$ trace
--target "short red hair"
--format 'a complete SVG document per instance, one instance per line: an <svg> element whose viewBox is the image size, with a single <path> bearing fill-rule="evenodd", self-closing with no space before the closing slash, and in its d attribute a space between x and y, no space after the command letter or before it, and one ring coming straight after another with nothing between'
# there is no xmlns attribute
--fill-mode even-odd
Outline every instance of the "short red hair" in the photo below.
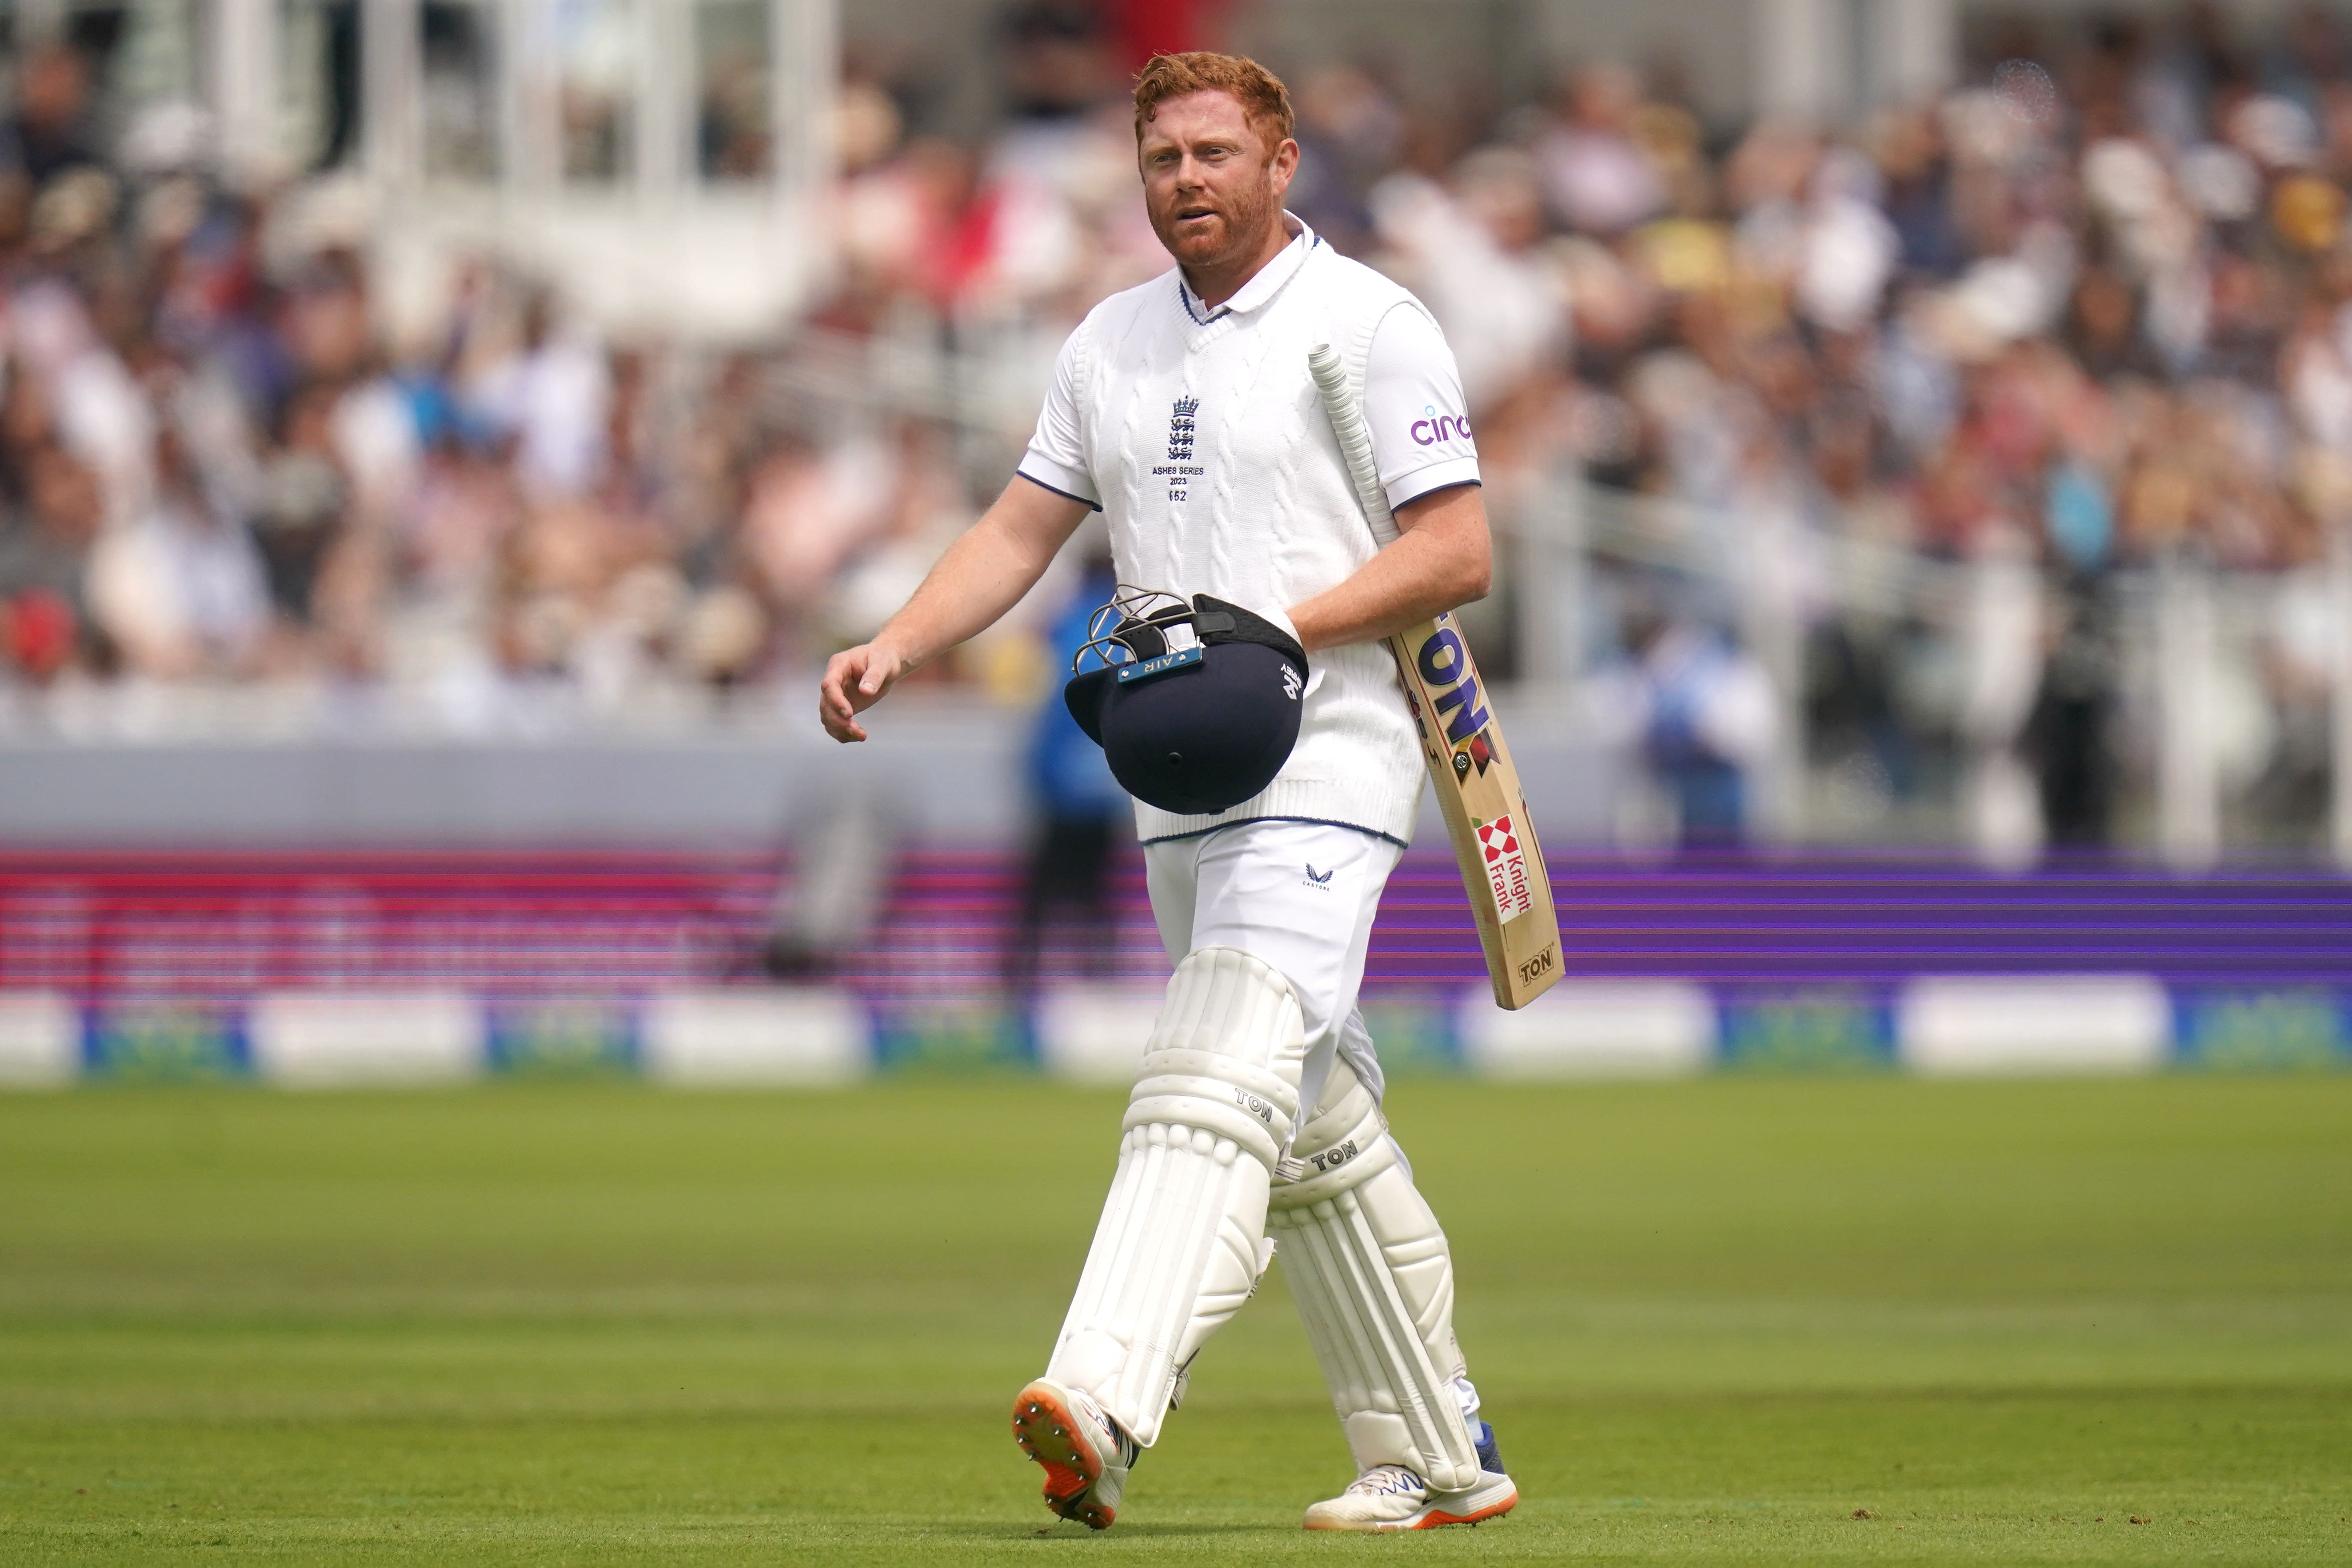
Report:
<svg viewBox="0 0 2352 1568"><path fill-rule="evenodd" d="M1295 115L1286 85L1253 58L1208 51L1155 55L1138 75L1134 93L1136 137L1139 147L1146 125L1160 103L1203 90L1225 91L1239 102L1250 125L1260 134L1269 153L1295 132Z"/></svg>

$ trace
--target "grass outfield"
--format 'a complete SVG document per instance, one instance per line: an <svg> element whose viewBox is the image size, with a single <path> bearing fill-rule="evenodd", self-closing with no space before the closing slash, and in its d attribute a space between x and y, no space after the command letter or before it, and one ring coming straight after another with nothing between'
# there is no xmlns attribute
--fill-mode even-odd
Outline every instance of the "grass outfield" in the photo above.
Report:
<svg viewBox="0 0 2352 1568"><path fill-rule="evenodd" d="M1393 1542L1303 1536L1297 1513L1350 1471L1278 1276L1217 1342L1108 1537L1051 1522L1003 1427L1010 1394L1043 1363L1107 1177L1118 1098L1026 1081L908 1081L810 1096L688 1096L627 1086L506 1083L450 1093L305 1097L232 1088L0 1097L0 1562L47 1563L1059 1563L1138 1559L1698 1563L2345 1563L2352 1560L2352 1078L2168 1079L1940 1086L1883 1077L1540 1089L1410 1080L1391 1109L1456 1244L1463 1338L1526 1501L1498 1524Z"/></svg>

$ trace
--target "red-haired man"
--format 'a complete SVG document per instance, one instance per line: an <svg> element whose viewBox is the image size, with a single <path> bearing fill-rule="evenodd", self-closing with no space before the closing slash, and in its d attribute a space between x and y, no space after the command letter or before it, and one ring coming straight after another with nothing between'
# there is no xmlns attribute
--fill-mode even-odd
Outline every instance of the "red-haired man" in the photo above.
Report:
<svg viewBox="0 0 2352 1568"><path fill-rule="evenodd" d="M1150 220L1176 268L1097 305L1064 346L1036 434L1013 481L871 643L835 657L824 677L820 717L837 741L865 739L856 717L908 670L989 625L1022 597L1090 509L1106 512L1119 582L1239 605L1290 632L1309 658L1297 743L1270 785L1230 810L1191 816L1137 802L1154 913L1176 969L1128 1109L1111 1190L1048 1368L1015 1401L1015 1437L1045 1472L1048 1506L1098 1529L1111 1524L1129 1468L1156 1439L1203 1342L1250 1295L1277 1245L1360 1472L1346 1491L1307 1510L1307 1528L1392 1531L1492 1519L1517 1502L1452 1329L1453 1271L1445 1238L1381 1113L1381 1073L1357 1004L1373 911L1414 824L1423 773L1411 716L1381 637L1486 594L1492 565L1475 448L1453 357L1431 317L1405 289L1324 246L1281 205L1299 157L1286 90L1254 60L1196 52L1154 58L1135 88L1137 151ZM1307 366L1310 347L1337 347L1365 407L1381 477L1402 536L1377 548Z"/></svg>

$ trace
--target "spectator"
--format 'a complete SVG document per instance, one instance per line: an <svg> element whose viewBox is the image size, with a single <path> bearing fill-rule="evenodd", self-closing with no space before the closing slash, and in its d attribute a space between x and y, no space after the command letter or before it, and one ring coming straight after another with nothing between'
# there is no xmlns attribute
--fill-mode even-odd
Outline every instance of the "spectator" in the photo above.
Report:
<svg viewBox="0 0 2352 1568"><path fill-rule="evenodd" d="M1538 139L1536 154L1554 215L1570 228L1600 236L1620 235L1654 215L1664 204L1665 194L1658 168L1633 133L1644 98L1639 75L1621 64L1602 63L1579 68L1566 81L1557 123Z"/></svg>
<svg viewBox="0 0 2352 1568"><path fill-rule="evenodd" d="M602 475L608 426L609 371L602 351L581 338L557 332L551 297L535 290L524 305L519 346L485 371L472 395L481 418L513 445L515 469L528 493L548 500L576 496L587 491Z"/></svg>
<svg viewBox="0 0 2352 1568"><path fill-rule="evenodd" d="M157 439L152 500L128 524L109 531L93 550L89 566L90 597L100 624L138 673L163 678L249 674L267 625L268 596L265 568L241 520L230 515L206 489L177 433L167 428ZM87 514L89 501L78 494L74 471L54 464L52 483L68 489L68 509Z"/></svg>
<svg viewBox="0 0 2352 1568"><path fill-rule="evenodd" d="M15 109L0 124L0 171L37 191L70 170L101 168L104 162L89 138L88 121L88 66L80 55L70 47L51 44L30 52L19 68Z"/></svg>
<svg viewBox="0 0 2352 1568"><path fill-rule="evenodd" d="M95 486L79 465L55 446L36 446L22 460L26 478L24 500L0 531L0 613L7 616L6 635L14 662L26 673L46 683L71 661L91 632L87 561L100 521ZM11 398L11 412L24 407L22 396Z"/></svg>
<svg viewBox="0 0 2352 1568"><path fill-rule="evenodd" d="M1684 847L1706 848L1737 845L1748 835L1755 773L1767 763L1777 735L1772 684L1759 664L1724 635L1698 622L1677 620L1650 609L1633 616L1627 638L1633 656L1632 689L1642 749L1673 804L1677 838Z"/></svg>

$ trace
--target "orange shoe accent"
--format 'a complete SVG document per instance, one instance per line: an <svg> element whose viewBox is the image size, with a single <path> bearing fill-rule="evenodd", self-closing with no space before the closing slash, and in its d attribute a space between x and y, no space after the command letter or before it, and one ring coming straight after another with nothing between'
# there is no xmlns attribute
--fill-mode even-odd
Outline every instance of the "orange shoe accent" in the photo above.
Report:
<svg viewBox="0 0 2352 1568"><path fill-rule="evenodd" d="M1080 1521L1097 1531L1111 1527L1116 1511L1088 1500L1095 1485L1102 1477L1102 1462L1077 1425L1080 1418L1050 1389L1033 1383L1017 1396L1012 1417L1013 1433L1026 1457L1042 1467L1046 1474L1042 1498L1057 1516Z"/></svg>
<svg viewBox="0 0 2352 1568"><path fill-rule="evenodd" d="M1433 1510L1407 1528L1418 1530L1461 1524L1474 1525L1505 1515L1514 1508L1518 1500L1516 1492L1511 1496L1487 1507L1459 1516L1438 1510Z"/></svg>
<svg viewBox="0 0 2352 1568"><path fill-rule="evenodd" d="M1509 1512L1519 1500L1515 1487L1511 1494L1486 1507L1463 1514L1454 1514L1434 1507L1408 1521L1374 1525L1369 1532L1385 1533L1439 1528L1455 1525L1474 1525L1498 1518ZM1303 1528L1312 1531L1345 1531L1350 1528L1342 1523L1307 1523Z"/></svg>

